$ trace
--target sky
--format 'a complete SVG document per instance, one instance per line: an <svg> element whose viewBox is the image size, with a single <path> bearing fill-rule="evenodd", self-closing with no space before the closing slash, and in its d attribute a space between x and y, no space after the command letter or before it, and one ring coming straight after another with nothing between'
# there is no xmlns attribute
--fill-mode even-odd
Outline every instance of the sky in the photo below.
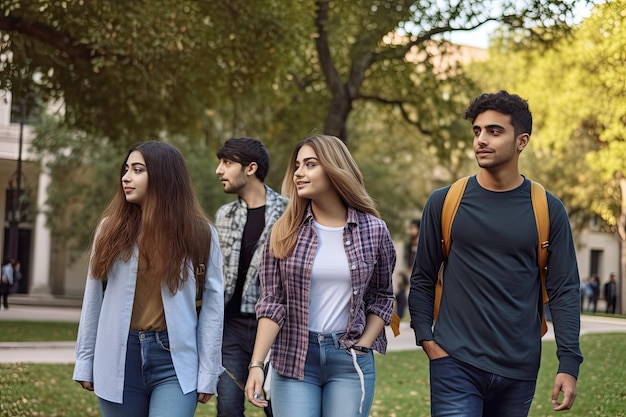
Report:
<svg viewBox="0 0 626 417"><path fill-rule="evenodd" d="M477 47L486 49L489 45L489 37L498 26L498 22L489 22L474 30L465 32L454 32L448 35L447 36L452 43L462 45ZM576 16L577 22L589 16L591 11L591 6L579 3L579 6L576 12Z"/></svg>

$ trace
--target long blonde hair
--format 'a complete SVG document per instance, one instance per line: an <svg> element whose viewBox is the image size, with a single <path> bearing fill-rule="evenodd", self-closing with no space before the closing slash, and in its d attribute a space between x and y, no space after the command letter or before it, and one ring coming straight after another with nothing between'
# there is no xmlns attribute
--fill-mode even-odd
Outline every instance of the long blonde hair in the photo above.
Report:
<svg viewBox="0 0 626 417"><path fill-rule="evenodd" d="M138 144L131 147L122 165L119 179L125 174L125 164L132 151L139 151L145 160L148 173L148 185L145 200L141 206L127 202L120 180L117 193L102 216L99 228L92 247L90 266L92 277L105 281L114 263L118 258L128 262L136 243L142 256L146 259L149 269L166 284L171 292L175 293L187 277L187 269L181 269L186 261L190 260L195 263L205 262L209 254L211 239L209 221L203 212L195 195L183 156L174 146L162 142L151 141Z"/></svg>
<svg viewBox="0 0 626 417"><path fill-rule="evenodd" d="M273 226L270 238L270 249L274 257L282 259L290 255L293 250L310 200L298 196L294 181L294 173L296 169L296 159L299 151L305 145L309 145L315 152L319 162L337 193L345 205L359 211L367 213L380 217L374 201L366 191L362 174L345 144L337 137L325 135L316 135L305 138L298 143L292 153L282 184L282 193L289 198L289 203L284 213Z"/></svg>

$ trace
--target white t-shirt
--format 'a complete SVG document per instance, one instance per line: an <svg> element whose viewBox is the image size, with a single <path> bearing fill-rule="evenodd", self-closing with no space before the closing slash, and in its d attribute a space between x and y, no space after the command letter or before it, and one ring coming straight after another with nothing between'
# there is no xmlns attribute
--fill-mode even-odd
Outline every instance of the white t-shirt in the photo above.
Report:
<svg viewBox="0 0 626 417"><path fill-rule="evenodd" d="M312 269L309 313L309 331L321 333L330 333L346 330L350 305L351 291L350 270L344 247L343 236L344 227L326 227L314 221L313 225L318 236L318 246Z"/></svg>

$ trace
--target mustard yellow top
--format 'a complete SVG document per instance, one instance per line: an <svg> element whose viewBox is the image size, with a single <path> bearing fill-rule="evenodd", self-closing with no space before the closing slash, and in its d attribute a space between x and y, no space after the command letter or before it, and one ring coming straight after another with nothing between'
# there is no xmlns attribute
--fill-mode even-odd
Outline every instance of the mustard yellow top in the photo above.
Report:
<svg viewBox="0 0 626 417"><path fill-rule="evenodd" d="M154 276L147 268L146 259L139 255L138 268L132 314L130 326L131 330L140 331L161 331L166 330L166 323L161 292L162 283L160 277Z"/></svg>

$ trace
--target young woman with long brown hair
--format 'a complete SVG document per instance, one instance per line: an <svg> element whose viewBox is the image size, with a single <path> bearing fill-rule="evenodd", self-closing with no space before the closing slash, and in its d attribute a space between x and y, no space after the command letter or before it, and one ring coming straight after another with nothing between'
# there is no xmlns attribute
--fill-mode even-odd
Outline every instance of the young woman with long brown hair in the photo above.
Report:
<svg viewBox="0 0 626 417"><path fill-rule="evenodd" d="M96 392L103 417L138 416L193 416L198 402L206 403L215 393L218 379L223 370L221 363L221 344L223 320L223 293L222 260L217 235L197 202L183 156L173 145L149 140L131 147L121 169L119 189L101 219L93 242L76 346L77 358L73 378L85 389ZM202 306L198 314L196 310L196 294L202 294Z"/></svg>

